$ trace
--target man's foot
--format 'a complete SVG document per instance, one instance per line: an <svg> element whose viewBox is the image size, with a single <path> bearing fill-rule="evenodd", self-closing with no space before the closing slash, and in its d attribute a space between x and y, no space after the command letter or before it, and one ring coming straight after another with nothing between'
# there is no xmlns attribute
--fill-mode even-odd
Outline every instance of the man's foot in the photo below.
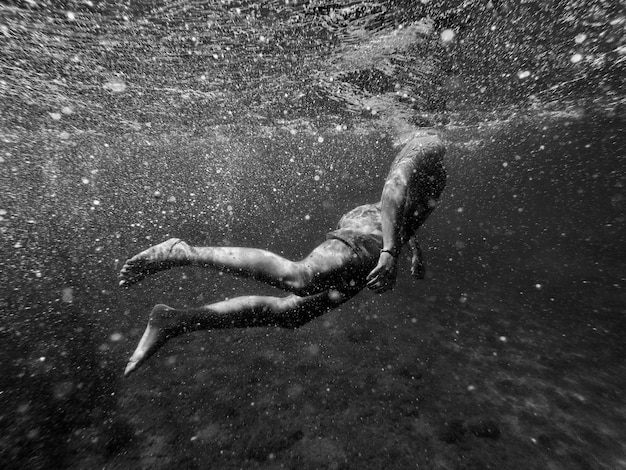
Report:
<svg viewBox="0 0 626 470"><path fill-rule="evenodd" d="M120 272L120 279L119 286L128 287L133 284L140 281L149 275L182 264L188 257L190 247L184 242L177 238L172 238L162 243L154 246L138 254L126 261Z"/></svg>
<svg viewBox="0 0 626 470"><path fill-rule="evenodd" d="M172 337L175 327L173 323L173 318L175 314L175 310L163 304L157 304L151 311L147 327L127 365L123 375L128 376L159 349L168 339Z"/></svg>

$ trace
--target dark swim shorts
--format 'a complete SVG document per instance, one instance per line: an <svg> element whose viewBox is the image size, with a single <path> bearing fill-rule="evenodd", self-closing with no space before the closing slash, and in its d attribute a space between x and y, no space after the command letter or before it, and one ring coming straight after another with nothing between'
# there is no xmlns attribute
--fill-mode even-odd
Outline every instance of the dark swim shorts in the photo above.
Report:
<svg viewBox="0 0 626 470"><path fill-rule="evenodd" d="M337 229L328 233L326 239L337 239L343 242L351 248L361 263L368 267L376 265L383 245L382 229L380 207L378 204L368 204L356 208L344 215L339 222Z"/></svg>

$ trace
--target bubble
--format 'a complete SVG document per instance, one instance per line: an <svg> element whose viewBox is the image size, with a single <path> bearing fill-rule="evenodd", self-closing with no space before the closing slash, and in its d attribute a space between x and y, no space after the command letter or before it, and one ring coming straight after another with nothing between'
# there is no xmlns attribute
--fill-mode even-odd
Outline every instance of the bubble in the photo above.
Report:
<svg viewBox="0 0 626 470"><path fill-rule="evenodd" d="M117 342L122 340L123 339L123 335L120 333L116 332L116 333L111 334L109 338L112 342Z"/></svg>
<svg viewBox="0 0 626 470"><path fill-rule="evenodd" d="M52 119L56 121L60 120L62 116L61 115L60 113L48 113L51 118Z"/></svg>
<svg viewBox="0 0 626 470"><path fill-rule="evenodd" d="M62 289L62 301L65 303L71 303L73 300L73 289L70 287L66 287Z"/></svg>
<svg viewBox="0 0 626 470"><path fill-rule="evenodd" d="M574 39L574 40L576 44L580 44L584 42L587 38L588 36L584 33L579 33Z"/></svg>
<svg viewBox="0 0 626 470"><path fill-rule="evenodd" d="M72 108L69 106L65 106L61 109L61 113L68 115L73 114L73 108Z"/></svg>
<svg viewBox="0 0 626 470"><path fill-rule="evenodd" d="M99 200L95 200L91 203L95 206L99 206L101 204Z"/></svg>
<svg viewBox="0 0 626 470"><path fill-rule="evenodd" d="M440 35L441 41L445 44L451 43L455 38L456 34L452 29L446 29L442 31Z"/></svg>
<svg viewBox="0 0 626 470"><path fill-rule="evenodd" d="M103 88L108 90L114 93L121 93L125 91L126 91L127 86L125 82L117 78L114 78L109 81L103 85Z"/></svg>
<svg viewBox="0 0 626 470"><path fill-rule="evenodd" d="M316 181L319 181L320 180L320 176L319 175L315 175L313 179Z"/></svg>
<svg viewBox="0 0 626 470"><path fill-rule="evenodd" d="M517 74L517 75L519 79L523 79L528 78L531 74L531 72L526 70L524 71L519 71Z"/></svg>
<svg viewBox="0 0 626 470"><path fill-rule="evenodd" d="M287 392L289 397L292 398L299 397L297 396L301 395L304 390L304 388L302 385L295 383L288 388Z"/></svg>
<svg viewBox="0 0 626 470"><path fill-rule="evenodd" d="M342 300L342 294L338 291L333 289L329 291L329 299L336 302Z"/></svg>
<svg viewBox="0 0 626 470"><path fill-rule="evenodd" d="M68 20L73 21L77 18L76 17L75 13L71 12L67 12L66 17L67 15Z"/></svg>
<svg viewBox="0 0 626 470"><path fill-rule="evenodd" d="M500 336L499 339L502 342L507 342L507 340L506 336Z"/></svg>
<svg viewBox="0 0 626 470"><path fill-rule="evenodd" d="M74 383L70 381L60 382L56 383L53 387L53 393L54 397L58 399L62 399L67 398L68 395L71 394L74 389Z"/></svg>
<svg viewBox="0 0 626 470"><path fill-rule="evenodd" d="M324 142L324 138L321 136L319 136L317 140L319 143L323 143Z"/></svg>
<svg viewBox="0 0 626 470"><path fill-rule="evenodd" d="M160 191L156 190L155 192L154 190L153 197L157 199L158 199L162 197L162 193Z"/></svg>
<svg viewBox="0 0 626 470"><path fill-rule="evenodd" d="M66 140L70 138L70 134L66 131L64 131L59 134L59 138L63 140Z"/></svg>
<svg viewBox="0 0 626 470"><path fill-rule="evenodd" d="M304 217L305 220L308 221L312 218L311 217L309 214L306 214Z"/></svg>
<svg viewBox="0 0 626 470"><path fill-rule="evenodd" d="M90 182L90 180L88 178L84 177L82 178L81 179L82 183L85 184L89 184Z"/></svg>
<svg viewBox="0 0 626 470"><path fill-rule="evenodd" d="M582 54L578 53L575 53L570 59L570 60L572 63L576 63L580 62L583 58Z"/></svg>

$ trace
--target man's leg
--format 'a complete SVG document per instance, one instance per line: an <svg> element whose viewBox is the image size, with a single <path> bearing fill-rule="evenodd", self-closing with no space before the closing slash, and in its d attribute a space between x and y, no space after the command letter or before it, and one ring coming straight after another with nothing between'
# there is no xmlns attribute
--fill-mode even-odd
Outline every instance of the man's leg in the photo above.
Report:
<svg viewBox="0 0 626 470"><path fill-rule="evenodd" d="M287 328L296 328L303 325L331 309L340 305L356 294L360 289L356 287L345 294L333 289L314 295L302 297L291 295L283 298L262 296L251 296L239 297L216 303L197 309L185 310L177 310L161 304L154 307L151 313L147 327L125 370L125 375L128 376L169 340L183 333L199 330L272 326Z"/></svg>
<svg viewBox="0 0 626 470"><path fill-rule="evenodd" d="M120 273L120 285L126 287L140 281L151 274L178 266L198 266L216 269L243 277L252 278L282 289L302 295L317 293L332 287L346 268L356 264L353 251L344 243L334 239L325 241L303 260L294 262L268 251L252 248L226 247L193 247L175 237L146 250L126 261Z"/></svg>

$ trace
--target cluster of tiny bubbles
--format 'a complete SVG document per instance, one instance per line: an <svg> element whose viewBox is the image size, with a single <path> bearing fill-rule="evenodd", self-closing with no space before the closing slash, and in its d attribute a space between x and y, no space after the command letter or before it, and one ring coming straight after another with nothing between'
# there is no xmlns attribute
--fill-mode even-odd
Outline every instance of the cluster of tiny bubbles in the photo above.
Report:
<svg viewBox="0 0 626 470"><path fill-rule="evenodd" d="M289 387L287 391L289 398L296 398L301 395L304 390L304 388L301 384L297 383L292 383Z"/></svg>

